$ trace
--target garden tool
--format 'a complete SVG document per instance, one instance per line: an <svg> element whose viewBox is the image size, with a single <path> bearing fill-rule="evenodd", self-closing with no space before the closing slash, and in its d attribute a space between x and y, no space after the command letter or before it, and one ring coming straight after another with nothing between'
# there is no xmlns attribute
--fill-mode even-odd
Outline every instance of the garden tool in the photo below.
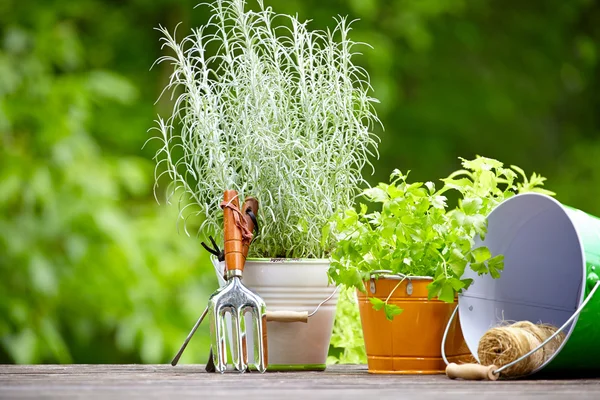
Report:
<svg viewBox="0 0 600 400"><path fill-rule="evenodd" d="M247 222L239 208L239 201L235 190L227 190L224 194L224 201L220 204L224 211L224 245L225 263L227 271L227 283L210 297L208 305L208 313L215 370L222 373L226 371L227 361L225 317L226 313L231 314L232 328L232 361L236 371L245 372L248 367L247 352L245 342L245 313L251 313L254 336L255 367L261 373L266 371L268 355L266 344L266 306L264 300L244 286L241 280L245 261L245 254L252 238L252 234Z"/></svg>
<svg viewBox="0 0 600 400"><path fill-rule="evenodd" d="M256 216L258 209L258 201L252 197L247 197L242 208L242 213L250 231L255 230L257 235L259 231L259 228ZM210 237L214 249L209 249L203 242L202 244L210 253L216 256L219 262L225 261L225 256L224 251L220 251L214 240ZM213 352L211 347L205 368L206 372L216 372L216 368L214 362ZM246 258L249 250L249 243L244 242L243 251L244 259ZM242 333L242 341L243 345L242 348L246 349L246 333ZM227 278L227 274L222 272L221 276L226 280ZM208 305L205 311L206 313L208 309Z"/></svg>
<svg viewBox="0 0 600 400"><path fill-rule="evenodd" d="M289 322L307 322L309 317L316 313L321 304L310 314L306 312L282 311L265 311L266 321ZM254 229L258 230L258 225L256 217L258 209L258 201L251 197L247 197L242 208L242 215L245 221L246 227L246 235ZM175 366L194 333L208 313L210 305L209 303L189 334L179 351L170 364ZM213 348L218 348L213 345L211 349L206 367L206 372L214 372L218 370L215 363L219 357L226 363L226 354L216 355L213 352ZM212 237L210 238L213 248L209 248L206 244L202 243L203 247L212 254L216 256L219 261L225 261L225 251L221 251ZM239 352L243 358L243 363L247 368L246 333L243 329L240 329L241 346L237 346L243 351ZM266 326L259 335L263 337L263 343L259 346L264 349L264 369L267 365L266 357L267 349L266 334ZM242 253L244 261L248 253L251 241L246 239L242 241ZM223 320L220 317L221 329L221 337L224 338L225 331L222 327ZM228 273L226 268L225 276L227 280L232 274ZM220 372L224 372L226 365L222 364ZM230 207L225 200L222 207ZM244 324L244 319L240 316L240 325ZM222 352L225 352L224 343L221 348ZM254 342L256 347L259 343L256 339ZM258 328L253 331L258 334ZM224 220L226 220L225 216L228 213L224 213ZM260 354L256 350L254 354ZM213 297L220 292L221 288ZM328 300L331 296L323 302ZM262 372L257 366L258 370Z"/></svg>
<svg viewBox="0 0 600 400"><path fill-rule="evenodd" d="M247 197L243 206L242 211L247 228L251 231L255 228L258 232L258 225L256 217L258 209L258 201L252 197ZM209 305L205 309L186 338L180 349L171 362L172 367L176 365L192 337L208 313ZM219 261L224 261L225 259L224 251L221 251L213 238L209 237L213 248L208 247L205 243L201 243L206 250L217 257ZM207 372L214 372L215 370L213 360L212 347L206 367ZM249 243L244 243L243 250L244 260L247 255L249 248Z"/></svg>

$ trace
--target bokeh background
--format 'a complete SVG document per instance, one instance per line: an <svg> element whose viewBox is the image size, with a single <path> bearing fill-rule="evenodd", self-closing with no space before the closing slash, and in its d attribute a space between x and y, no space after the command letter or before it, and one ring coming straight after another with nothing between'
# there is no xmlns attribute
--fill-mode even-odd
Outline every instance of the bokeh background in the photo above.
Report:
<svg viewBox="0 0 600 400"><path fill-rule="evenodd" d="M198 238L186 236L176 228L177 207L157 203L153 193L154 144L143 147L157 113L167 114L170 105L167 97L154 104L170 73L166 63L149 70L161 53L157 26L178 27L182 36L206 19L204 8L193 10L198 0L0 0L0 363L74 362L78 363L165 362L171 358L204 307L208 295L218 286ZM372 183L386 179L394 168L410 169L414 179L438 180L460 166L457 157L487 156L543 174L560 201L600 216L600 2L589 0L264 0L277 11L311 19L313 28L333 27L335 14L356 18L352 39L372 44L357 61L369 70L384 130L378 129L382 142L374 174L365 176ZM181 362L205 362L208 345L206 325L192 342ZM353 346L352 338L338 337L334 344ZM157 188L159 201L165 188Z"/></svg>

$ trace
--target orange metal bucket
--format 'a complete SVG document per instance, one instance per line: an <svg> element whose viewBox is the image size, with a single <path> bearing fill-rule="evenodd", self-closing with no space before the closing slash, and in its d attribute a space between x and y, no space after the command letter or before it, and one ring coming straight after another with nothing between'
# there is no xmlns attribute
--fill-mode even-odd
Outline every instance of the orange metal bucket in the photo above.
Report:
<svg viewBox="0 0 600 400"><path fill-rule="evenodd" d="M395 290L388 302L404 310L401 314L394 317L393 321L387 320L383 310L375 311L368 297L376 297L385 301L400 280L379 277L364 283L368 296L358 290L359 307L368 361L368 369L370 373L383 374L444 374L445 364L441 355L441 346L443 334L449 319L457 303L450 304L437 300L428 300L426 287L432 280L405 279ZM455 320L449 330L446 342L446 354L449 362L463 362L472 360L472 356L464 340L459 321Z"/></svg>

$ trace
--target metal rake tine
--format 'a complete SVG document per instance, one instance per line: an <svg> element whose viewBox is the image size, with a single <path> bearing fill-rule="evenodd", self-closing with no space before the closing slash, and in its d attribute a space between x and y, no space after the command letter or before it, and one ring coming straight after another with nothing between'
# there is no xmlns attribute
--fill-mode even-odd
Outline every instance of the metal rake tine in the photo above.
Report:
<svg viewBox="0 0 600 400"><path fill-rule="evenodd" d="M245 332L242 332L242 356L244 357L244 361L247 366L249 365L249 360L248 362L249 355L248 357L247 338L247 331L243 331ZM242 317L245 319L245 316ZM249 370L248 368L247 371Z"/></svg>
<svg viewBox="0 0 600 400"><path fill-rule="evenodd" d="M255 366L260 373L264 373L267 368L267 360L268 356L267 354L266 331L266 316L261 315L260 309L252 306L251 311L253 318L254 348Z"/></svg>
<svg viewBox="0 0 600 400"><path fill-rule="evenodd" d="M210 320L211 326L211 333L212 341L216 348L212 349L213 360L215 369L217 372L224 373L227 367L227 360L226 341L225 337L226 333L224 323L224 309L218 309L216 310L211 310L211 316Z"/></svg>
<svg viewBox="0 0 600 400"><path fill-rule="evenodd" d="M232 313L232 328L233 352L232 357L235 368L242 373L246 371L248 366L246 362L246 358L244 353L243 338L245 331L245 323L243 314L240 309L233 309L231 315Z"/></svg>
<svg viewBox="0 0 600 400"><path fill-rule="evenodd" d="M227 370L227 353L228 355L227 346L227 331L225 313L227 312L223 309L221 316L219 319L220 330L219 343L219 351L220 349L219 356L222 369L218 371L222 373Z"/></svg>

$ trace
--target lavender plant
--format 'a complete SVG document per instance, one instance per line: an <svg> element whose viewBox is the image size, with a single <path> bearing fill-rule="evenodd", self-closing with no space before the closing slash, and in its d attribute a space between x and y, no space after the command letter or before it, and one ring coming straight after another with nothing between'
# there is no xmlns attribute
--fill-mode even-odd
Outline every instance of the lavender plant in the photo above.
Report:
<svg viewBox="0 0 600 400"><path fill-rule="evenodd" d="M156 178L158 183L164 173L170 178L169 198L182 191L192 200L179 210L182 219L199 214L204 218L199 230L220 236L222 213L219 206L224 189L236 189L241 196L252 195L260 200L260 234L251 248L251 255L257 257L324 257L330 252L330 243L321 243L321 229L337 211L349 208L363 183L362 170L377 153L377 138L372 132L373 124L380 123L372 106L377 100L370 96L371 88L367 72L353 63L359 44L349 39L350 23L344 18L337 18L334 30L309 30L308 23L291 16L277 14L259 0L257 11L247 9L246 0L219 0L203 5L211 11L210 21L179 41L161 26L163 47L173 52L156 61L171 63L173 70L165 90L176 96L171 116L157 119L157 128L162 146L157 152ZM212 55L206 50L209 46L219 49Z"/></svg>

